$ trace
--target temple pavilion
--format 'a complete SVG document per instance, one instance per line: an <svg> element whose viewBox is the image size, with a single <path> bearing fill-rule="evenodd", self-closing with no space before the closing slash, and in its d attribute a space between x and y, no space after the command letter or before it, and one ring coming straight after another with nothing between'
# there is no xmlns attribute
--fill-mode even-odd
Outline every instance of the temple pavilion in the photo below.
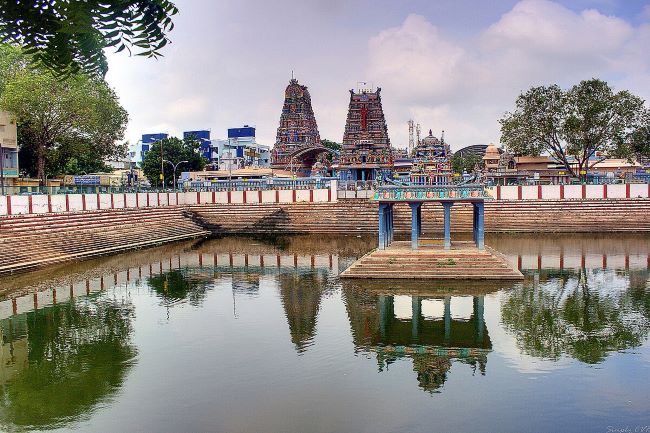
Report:
<svg viewBox="0 0 650 433"><path fill-rule="evenodd" d="M351 89L348 113L343 138L341 155L338 161L338 167L339 176L342 181L369 181L389 177L393 167L393 160L387 126L381 102L381 88L374 89L362 87L356 90Z"/></svg>

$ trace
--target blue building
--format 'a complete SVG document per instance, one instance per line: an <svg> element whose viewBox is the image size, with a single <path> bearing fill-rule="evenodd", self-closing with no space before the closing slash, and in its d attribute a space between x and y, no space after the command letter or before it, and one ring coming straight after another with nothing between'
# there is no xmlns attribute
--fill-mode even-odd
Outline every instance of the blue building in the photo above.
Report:
<svg viewBox="0 0 650 433"><path fill-rule="evenodd" d="M129 158L132 166L140 166L146 154L150 150L150 146L157 141L168 138L168 134L164 133L154 133L150 134L143 134L141 140L134 144L129 147Z"/></svg>
<svg viewBox="0 0 650 433"><path fill-rule="evenodd" d="M200 142L201 155L207 159L212 161L212 154L210 134L210 130L196 130L194 131L187 131L183 133L183 138L186 139L190 137L193 137L199 140Z"/></svg>

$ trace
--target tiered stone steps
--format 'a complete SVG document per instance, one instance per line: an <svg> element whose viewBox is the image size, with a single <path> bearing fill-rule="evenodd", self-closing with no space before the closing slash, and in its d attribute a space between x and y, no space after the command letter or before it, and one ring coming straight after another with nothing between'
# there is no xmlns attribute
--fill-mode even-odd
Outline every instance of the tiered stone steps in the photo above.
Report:
<svg viewBox="0 0 650 433"><path fill-rule="evenodd" d="M199 205L191 206L190 210L216 233L322 233L345 234L377 233L377 204L371 201L354 199L328 203L298 203L286 205L268 204L247 204ZM623 231L650 231L650 199L622 199L614 200L588 199L584 200L527 200L499 201L489 200L485 202L485 231L490 232L590 232ZM441 233L443 225L442 206L435 203L426 203L423 208L423 234ZM472 209L470 204L456 204L452 209L452 232L471 232L472 222ZM403 234L410 233L411 219L410 208L404 203L395 205L395 232Z"/></svg>
<svg viewBox="0 0 650 433"><path fill-rule="evenodd" d="M41 215L31 215L0 218L0 273L17 271L54 263L112 253L184 239L205 236L210 233L195 222L179 207L167 207L163 208L124 209Z"/></svg>
<svg viewBox="0 0 650 433"><path fill-rule="evenodd" d="M376 250L366 255L354 263L340 275L344 278L399 279L477 280L518 280L523 279L523 275L511 266L501 254L488 247L484 250L478 250L472 243L464 242L456 242L449 251L437 246L423 246L416 250L411 250L409 242L395 242L385 250Z"/></svg>

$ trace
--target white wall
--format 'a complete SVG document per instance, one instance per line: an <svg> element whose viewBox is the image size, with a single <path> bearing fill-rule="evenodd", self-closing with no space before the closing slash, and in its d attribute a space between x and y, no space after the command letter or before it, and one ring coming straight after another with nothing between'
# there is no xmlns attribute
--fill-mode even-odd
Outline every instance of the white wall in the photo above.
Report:
<svg viewBox="0 0 650 433"><path fill-rule="evenodd" d="M542 188L542 198L545 199L560 199L560 186L558 185L543 185Z"/></svg>
<svg viewBox="0 0 650 433"><path fill-rule="evenodd" d="M32 213L36 214L47 213L49 212L48 205L48 195L36 195L31 197L32 199Z"/></svg>
<svg viewBox="0 0 650 433"><path fill-rule="evenodd" d="M581 199L582 197L582 185L565 185L564 188L564 198L567 199Z"/></svg>

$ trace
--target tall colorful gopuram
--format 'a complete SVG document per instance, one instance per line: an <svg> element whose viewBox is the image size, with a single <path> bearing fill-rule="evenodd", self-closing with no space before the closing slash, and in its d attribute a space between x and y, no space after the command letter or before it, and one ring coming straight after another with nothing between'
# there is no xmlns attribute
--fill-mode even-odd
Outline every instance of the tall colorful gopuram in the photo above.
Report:
<svg viewBox="0 0 650 433"><path fill-rule="evenodd" d="M276 141L271 156L271 166L275 169L289 170L308 174L315 161L313 154L308 152L298 157L292 157L300 148L321 147L321 142L316 121L312 107L310 94L306 86L299 84L296 79L292 77L285 91L285 98L276 137Z"/></svg>
<svg viewBox="0 0 650 433"><path fill-rule="evenodd" d="M342 145L342 149L338 164L338 169L341 180L358 181L373 180L389 176L393 166L393 160L387 126L382 106L380 93L382 88L375 89L361 88L356 90L350 90L350 101Z"/></svg>

